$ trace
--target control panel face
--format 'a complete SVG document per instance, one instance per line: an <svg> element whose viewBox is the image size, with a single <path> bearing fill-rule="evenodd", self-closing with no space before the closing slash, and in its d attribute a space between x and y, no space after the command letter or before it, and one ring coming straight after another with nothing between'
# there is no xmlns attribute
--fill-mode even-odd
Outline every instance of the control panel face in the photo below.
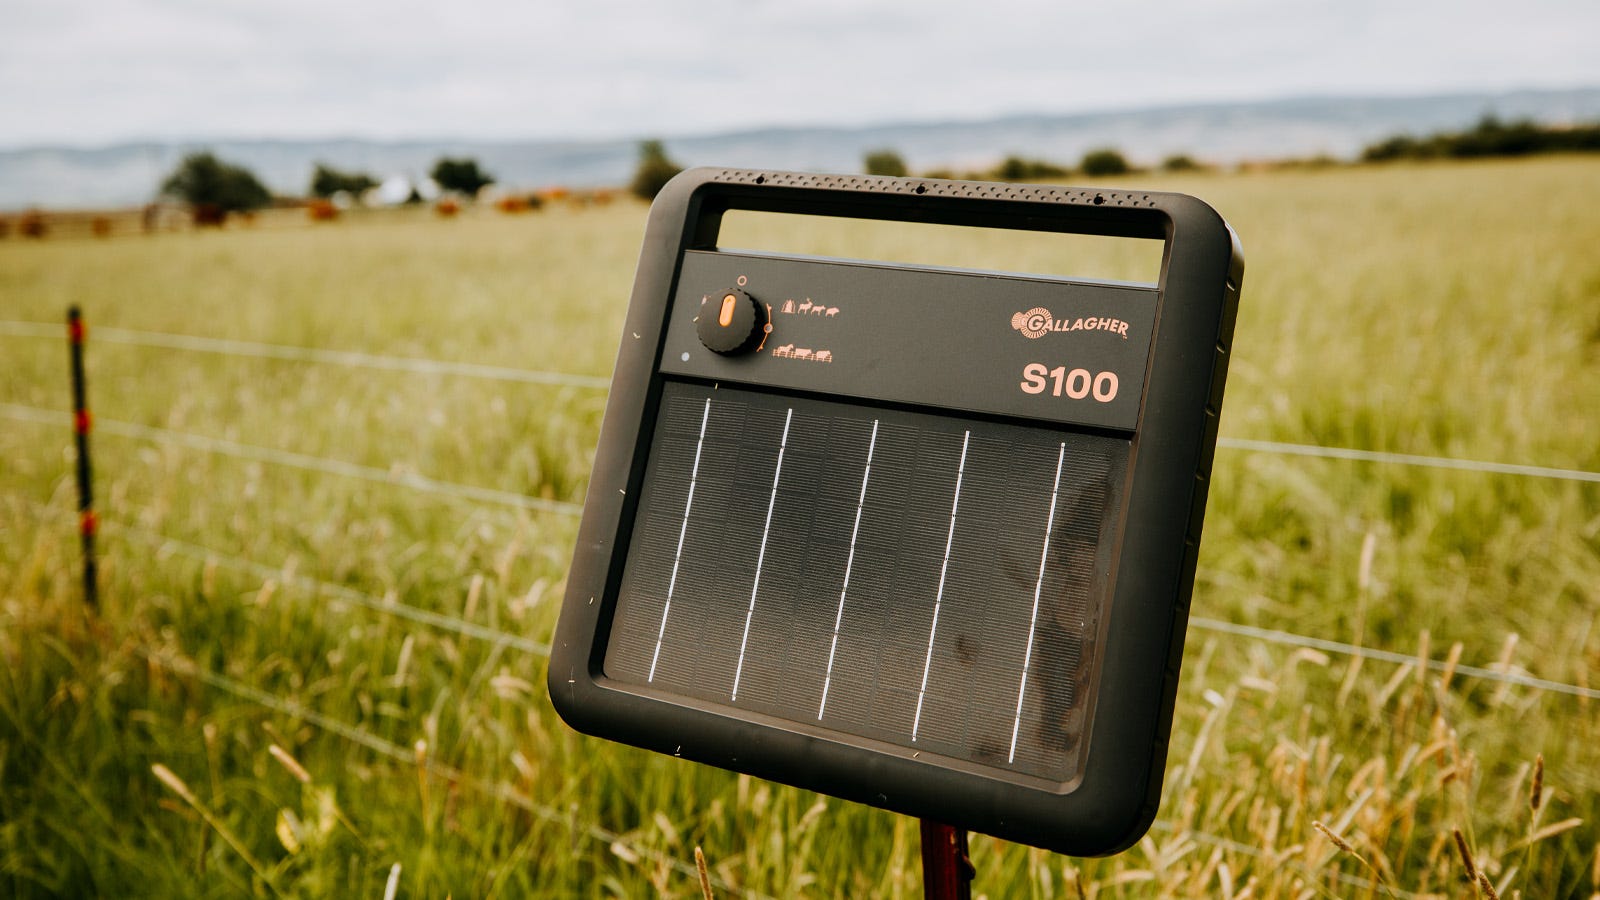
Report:
<svg viewBox="0 0 1600 900"><path fill-rule="evenodd" d="M1157 305L1155 286L1074 281L923 269L871 263L799 259L717 251L685 252L662 352L662 373L848 397L948 408L1108 429L1132 430L1137 422ZM715 346L706 345L706 332L739 331ZM717 327L725 315L734 329Z"/></svg>

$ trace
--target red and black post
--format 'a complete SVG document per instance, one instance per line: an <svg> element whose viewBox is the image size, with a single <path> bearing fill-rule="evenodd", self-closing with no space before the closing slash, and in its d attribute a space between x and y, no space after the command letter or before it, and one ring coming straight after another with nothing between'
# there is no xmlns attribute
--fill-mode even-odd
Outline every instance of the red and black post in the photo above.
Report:
<svg viewBox="0 0 1600 900"><path fill-rule="evenodd" d="M95 538L97 531L97 521L93 507L92 476L89 447L89 435L91 428L91 418L87 407L84 362L85 329L79 308L71 306L67 317L70 352L73 399L73 413L77 455L77 479L80 517L79 526L83 558L84 597L91 608L97 607L98 601Z"/></svg>
<svg viewBox="0 0 1600 900"><path fill-rule="evenodd" d="M968 834L965 830L922 818L920 828L925 900L971 900L971 882L975 875L975 868L969 856Z"/></svg>

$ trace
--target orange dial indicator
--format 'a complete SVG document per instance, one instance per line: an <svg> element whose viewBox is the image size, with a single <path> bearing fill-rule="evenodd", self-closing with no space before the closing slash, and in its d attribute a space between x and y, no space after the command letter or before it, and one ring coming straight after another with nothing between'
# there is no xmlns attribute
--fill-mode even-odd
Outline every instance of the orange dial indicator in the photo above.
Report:
<svg viewBox="0 0 1600 900"><path fill-rule="evenodd" d="M722 298L718 321L720 326L727 327L731 324L734 314L737 302L736 295L729 293Z"/></svg>

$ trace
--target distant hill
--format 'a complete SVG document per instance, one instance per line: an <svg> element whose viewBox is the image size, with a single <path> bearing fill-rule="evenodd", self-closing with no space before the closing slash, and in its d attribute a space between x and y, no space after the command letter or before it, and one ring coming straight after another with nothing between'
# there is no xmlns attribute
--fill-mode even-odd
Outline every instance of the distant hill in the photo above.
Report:
<svg viewBox="0 0 1600 900"><path fill-rule="evenodd" d="M1600 120L1600 88L1408 97L1325 97L1161 107L1064 115L1018 115L990 120L887 124L867 127L802 127L667 137L668 152L682 163L820 171L858 171L867 150L893 147L918 171L936 167L961 171L984 168L1009 154L1074 163L1091 147L1115 146L1136 162L1153 163L1175 152L1226 165L1244 160L1320 155L1352 159L1366 144L1401 132L1422 133L1467 127L1486 114L1554 123ZM275 191L290 195L304 193L315 161L378 175L423 175L440 155L473 156L503 184L520 187L618 185L626 182L635 164L634 140L491 142L487 141L245 140L127 143L93 149L55 146L0 149L0 210L36 205L80 208L140 204L150 199L163 176L190 150L205 148L253 170Z"/></svg>

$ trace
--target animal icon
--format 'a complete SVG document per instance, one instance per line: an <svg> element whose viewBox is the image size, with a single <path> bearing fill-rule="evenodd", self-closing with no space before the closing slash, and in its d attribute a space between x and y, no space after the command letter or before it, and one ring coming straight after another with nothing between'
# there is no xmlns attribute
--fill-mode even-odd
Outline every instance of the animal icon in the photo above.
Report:
<svg viewBox="0 0 1600 900"><path fill-rule="evenodd" d="M830 350L818 350L814 356L814 361L823 362L832 362L832 355Z"/></svg>
<svg viewBox="0 0 1600 900"><path fill-rule="evenodd" d="M819 304L813 306L810 311L811 314L823 314L826 312L826 308Z"/></svg>
<svg viewBox="0 0 1600 900"><path fill-rule="evenodd" d="M813 350L809 348L799 348L794 351L793 354L795 358L806 359L811 359L813 356Z"/></svg>
<svg viewBox="0 0 1600 900"><path fill-rule="evenodd" d="M813 307L813 303L809 298L797 306L800 313L809 312Z"/></svg>
<svg viewBox="0 0 1600 900"><path fill-rule="evenodd" d="M837 315L840 309L836 307L828 307L825 313L827 317L831 318Z"/></svg>
<svg viewBox="0 0 1600 900"><path fill-rule="evenodd" d="M794 355L795 345L791 343L777 347L773 351L774 357L791 357Z"/></svg>

